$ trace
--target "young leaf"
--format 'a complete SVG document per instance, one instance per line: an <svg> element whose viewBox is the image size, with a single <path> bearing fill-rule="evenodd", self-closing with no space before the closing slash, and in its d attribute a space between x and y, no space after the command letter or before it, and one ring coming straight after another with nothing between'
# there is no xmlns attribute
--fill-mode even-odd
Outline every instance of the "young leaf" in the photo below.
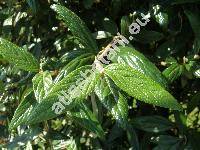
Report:
<svg viewBox="0 0 200 150"><path fill-rule="evenodd" d="M144 116L142 117L138 117L133 119L132 125L136 128L149 132L154 132L156 133L166 131L174 127L173 123L172 123L168 120L163 117L159 116Z"/></svg>
<svg viewBox="0 0 200 150"><path fill-rule="evenodd" d="M163 71L163 75L167 78L170 83L171 83L180 77L183 72L183 68L184 69L182 65L180 65L177 63L173 63L173 64Z"/></svg>
<svg viewBox="0 0 200 150"><path fill-rule="evenodd" d="M98 49L96 41L93 38L91 33L83 21L74 13L70 10L63 6L54 4L54 5L51 6L52 9L57 12L60 18L64 21L67 26L71 31L85 47L86 48L90 49L92 51L97 51Z"/></svg>
<svg viewBox="0 0 200 150"><path fill-rule="evenodd" d="M39 65L37 61L32 54L22 48L21 48L14 44L2 38L0 38L0 55L2 55L4 59L8 61L10 63L14 65L20 69L27 71L35 72L39 71Z"/></svg>
<svg viewBox="0 0 200 150"><path fill-rule="evenodd" d="M35 95L37 101L40 102L47 94L49 89L53 82L52 79L50 72L46 71L41 73L36 74L36 75L32 80L33 84L33 88Z"/></svg>
<svg viewBox="0 0 200 150"><path fill-rule="evenodd" d="M143 74L135 69L132 68L127 65L117 64L110 64L112 65L108 65L105 69L105 74L109 76L115 83L116 85L131 96L135 97L137 99L153 105L159 106L167 108L170 108L174 110L181 110L181 107L179 103L177 103L177 100L159 84L147 76Z"/></svg>
<svg viewBox="0 0 200 150"><path fill-rule="evenodd" d="M120 49L120 51L116 51L117 55L115 57L111 59L112 61L112 62L124 64L128 65L140 72L147 76L151 78L155 81L159 83L164 87L167 87L167 83L166 80L157 67L147 59L144 55L132 48L128 47L119 47Z"/></svg>

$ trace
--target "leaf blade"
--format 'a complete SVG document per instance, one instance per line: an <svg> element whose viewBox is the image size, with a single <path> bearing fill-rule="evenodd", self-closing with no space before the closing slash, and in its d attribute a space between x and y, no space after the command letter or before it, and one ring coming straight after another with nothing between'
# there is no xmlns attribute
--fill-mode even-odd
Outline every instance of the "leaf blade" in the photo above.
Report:
<svg viewBox="0 0 200 150"><path fill-rule="evenodd" d="M32 54L24 49L19 47L16 45L10 42L9 41L2 38L0 38L0 55L2 55L4 59L6 59L9 63L13 64L19 68L20 69L27 71L35 72L39 71L39 64Z"/></svg>
<svg viewBox="0 0 200 150"><path fill-rule="evenodd" d="M62 19L72 32L84 46L88 48L93 51L96 50L98 50L96 42L93 38L89 30L83 21L74 13L70 10L63 6L54 4L51 7L54 11L58 13L59 17Z"/></svg>
<svg viewBox="0 0 200 150"><path fill-rule="evenodd" d="M150 78L146 76L138 71L126 65L118 64L110 64L112 65L108 65L105 69L105 74L109 76L115 83L116 85L129 94L129 95L134 97L139 100L143 101L147 103L156 105L161 107L170 108L174 110L181 110L181 106L173 96L157 83Z"/></svg>

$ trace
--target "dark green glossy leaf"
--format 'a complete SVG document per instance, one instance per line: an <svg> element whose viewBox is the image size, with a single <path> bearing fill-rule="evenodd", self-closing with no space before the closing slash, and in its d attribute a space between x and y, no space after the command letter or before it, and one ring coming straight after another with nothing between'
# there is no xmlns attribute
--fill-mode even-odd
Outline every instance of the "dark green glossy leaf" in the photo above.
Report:
<svg viewBox="0 0 200 150"><path fill-rule="evenodd" d="M119 90L114 88L111 84L114 84L109 81L108 77L107 76L106 80L102 78L102 79L98 81L95 88L95 92L101 102L104 106L112 115L122 128L126 128L127 124L128 110L128 106L126 98L119 92Z"/></svg>
<svg viewBox="0 0 200 150"><path fill-rule="evenodd" d="M185 9L185 11L184 11L189 20L190 23L196 38L194 42L194 47L195 45L194 49L194 52L197 53L199 52L200 46L200 18L199 11L192 11Z"/></svg>
<svg viewBox="0 0 200 150"><path fill-rule="evenodd" d="M146 44L159 41L163 39L164 37L165 36L161 33L156 31L151 31L144 30L140 31L140 33L134 36L136 40L142 43Z"/></svg>
<svg viewBox="0 0 200 150"><path fill-rule="evenodd" d="M158 146L153 149L157 150L161 150L159 149L165 150L169 150L169 149L171 150L184 149L180 147L183 146L179 144L181 144L182 141L183 143L183 139L180 138L167 135L161 135L159 136L158 136L154 138L152 136L152 140L153 142L158 144Z"/></svg>
<svg viewBox="0 0 200 150"><path fill-rule="evenodd" d="M167 108L170 108L174 110L181 110L181 106L180 105L174 97L159 84L147 76L143 74L135 69L132 68L127 65L117 64L110 64L112 65L108 65L105 69L105 74L107 74L115 83L120 88L131 96L135 97L137 99L153 105L159 106Z"/></svg>
<svg viewBox="0 0 200 150"><path fill-rule="evenodd" d="M97 51L98 49L96 42L93 38L89 30L83 21L74 13L70 10L63 6L54 4L54 5L51 6L52 9L57 12L60 18L64 21L71 31L85 47L86 48L90 49L90 51Z"/></svg>
<svg viewBox="0 0 200 150"><path fill-rule="evenodd" d="M10 63L14 65L20 69L22 69L26 71L36 72L39 71L39 65L37 61L32 54L25 50L26 49L21 48L14 44L4 39L0 38L0 55L2 55L4 59L5 59Z"/></svg>
<svg viewBox="0 0 200 150"><path fill-rule="evenodd" d="M132 124L135 127L142 130L149 132L154 132L156 133L166 131L173 128L174 127L173 123L172 123L168 120L160 116L146 116L142 117L138 117L133 119Z"/></svg>
<svg viewBox="0 0 200 150"><path fill-rule="evenodd" d="M116 62L119 63L128 65L140 72L147 76L151 78L155 81L159 83L164 87L167 87L167 83L166 80L157 67L147 59L144 55L132 48L128 47L120 47L120 51L118 53L116 50L117 55L113 58L111 60L116 63Z"/></svg>

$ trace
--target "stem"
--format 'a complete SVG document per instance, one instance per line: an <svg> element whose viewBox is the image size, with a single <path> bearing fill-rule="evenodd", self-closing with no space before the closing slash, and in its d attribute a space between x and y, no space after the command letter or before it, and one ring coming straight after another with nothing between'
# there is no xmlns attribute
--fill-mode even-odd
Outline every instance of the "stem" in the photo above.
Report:
<svg viewBox="0 0 200 150"><path fill-rule="evenodd" d="M95 94L93 92L91 95L91 100L92 104L93 112L98 119L98 108L95 98Z"/></svg>
<svg viewBox="0 0 200 150"><path fill-rule="evenodd" d="M50 150L53 150L53 147L51 139L47 139L47 145L49 146ZM47 133L49 132L49 126L47 121L45 121L44 124L44 128Z"/></svg>

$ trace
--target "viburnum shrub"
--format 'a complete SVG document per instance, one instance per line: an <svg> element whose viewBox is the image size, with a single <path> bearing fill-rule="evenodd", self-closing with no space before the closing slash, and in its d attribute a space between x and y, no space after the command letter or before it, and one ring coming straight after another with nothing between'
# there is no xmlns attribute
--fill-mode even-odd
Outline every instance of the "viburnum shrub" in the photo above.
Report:
<svg viewBox="0 0 200 150"><path fill-rule="evenodd" d="M140 129L144 131L157 134L157 133L178 132L176 124L163 117L157 115L147 116L139 116L133 117L134 111L138 107L142 107L144 112L148 105L153 110L163 109L175 114L177 120L177 114L182 113L184 106L181 105L173 95L168 85L179 78L185 68L175 60L170 67L162 72L132 44L120 45L112 51L115 56L109 57L110 51L108 51L112 42L105 47L98 47L99 45L86 25L77 15L67 8L61 5L54 4L50 7L57 13L58 19L62 20L74 37L74 44L79 44L79 50L74 50L69 54L60 57L67 59L65 66L61 65L54 71L46 69L46 62L39 60L31 53L27 49L20 47L4 38L0 38L0 54L4 60L15 66L17 69L29 72L28 79L32 81L23 92L20 97L21 101L16 110L9 124L9 128L10 132L21 126L25 126L31 128L43 124L50 133L48 120L65 118L75 121L78 126L84 127L80 130L85 130L89 133L92 133L92 137L98 139L97 145L103 144L98 148L106 147L106 143L115 139L121 136L126 132L130 146L125 142L127 147L131 147L134 149L139 149L139 147L136 129ZM183 136L179 138L168 135L162 134L159 137L161 141L167 141L171 139L172 144L177 143L181 143L186 141ZM151 140L162 146L156 138ZM108 64L102 63L101 59L107 60ZM197 54L194 59L194 63L199 59ZM191 16L192 14L186 11L186 15ZM110 129L111 124L115 124L114 128ZM145 135L148 138L153 135ZM114 39L119 40L117 35ZM108 138L110 132L113 134ZM198 70L195 72L198 77ZM106 52L108 56L103 56ZM175 120L172 116L170 120ZM185 57L186 63L188 61ZM22 82L21 84L27 84ZM168 143L167 148L170 144Z"/></svg>

